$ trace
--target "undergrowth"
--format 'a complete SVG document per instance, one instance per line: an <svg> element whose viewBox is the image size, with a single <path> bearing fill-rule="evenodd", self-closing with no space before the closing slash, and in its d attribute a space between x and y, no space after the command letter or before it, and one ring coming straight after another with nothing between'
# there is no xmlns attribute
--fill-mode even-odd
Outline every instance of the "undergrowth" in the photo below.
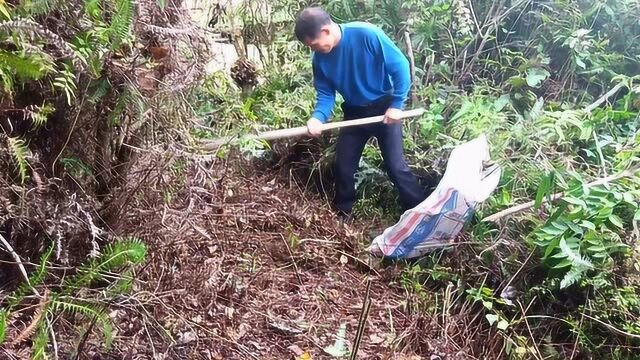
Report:
<svg viewBox="0 0 640 360"><path fill-rule="evenodd" d="M373 2L321 1L336 21L365 20L380 26L391 35L406 53L412 51L415 58L415 95L427 113L405 125L405 144L408 160L416 172L432 180L444 171L450 149L483 133L488 135L492 158L503 167L503 176L493 196L478 208L461 245L454 250L438 251L432 259L407 266L399 281L413 301L409 311L430 315L444 328L452 312L468 318L471 331L442 334L453 338L473 356L495 358L632 358L640 347L638 270L640 260L638 231L640 188L638 179L640 108L640 25L637 21L638 3L634 1L556 1L530 2L397 1ZM284 16L289 26L271 34L270 47L286 51L287 56L262 68L263 81L246 96L222 73L212 75L203 88L201 105L215 136L305 125L315 102L307 51L292 36L293 13L304 5L283 0L275 4L272 16L282 19L281 7L293 6ZM364 219L382 216L393 222L399 215L394 190L381 168L381 158L373 140L366 146L357 178L359 199L356 212ZM306 165L310 169L331 169L334 136L327 133L306 150L316 153ZM287 154L278 143L253 142L240 144L248 157L274 153ZM535 202L528 210L500 218L496 223L481 221L484 217L527 201ZM245 23L253 17L249 12L224 21ZM283 142L298 150L307 140ZM411 50L404 46L407 33L411 39ZM219 155L224 156L228 148L221 148Z"/></svg>

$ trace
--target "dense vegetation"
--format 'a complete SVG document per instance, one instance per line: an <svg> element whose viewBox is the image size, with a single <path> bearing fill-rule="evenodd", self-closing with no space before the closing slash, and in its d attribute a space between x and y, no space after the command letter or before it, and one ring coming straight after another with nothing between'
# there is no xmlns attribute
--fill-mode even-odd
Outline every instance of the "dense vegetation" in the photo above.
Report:
<svg viewBox="0 0 640 360"><path fill-rule="evenodd" d="M202 72L203 64L196 63L202 50L197 34L185 40L184 31L175 31L172 26L189 27L191 21L178 1L171 2L171 7L151 1L111 0L63 1L51 0L3 1L0 6L0 236L3 262L0 268L0 341L3 358L73 358L82 354L88 335L94 331L100 334L98 342L108 348L113 340L113 327L108 313L110 305L118 296L131 290L134 278L132 267L145 262L146 244L133 235L136 229L117 229L135 188L142 185L131 180L131 169L138 155L135 150L175 138L181 125L188 119L189 107L184 95ZM175 47L190 44L190 50L175 54ZM189 68L184 66L187 55L190 59Z"/></svg>
<svg viewBox="0 0 640 360"><path fill-rule="evenodd" d="M640 344L640 302L637 271L640 266L638 219L639 183L634 173L638 168L640 109L640 39L639 5L637 1L382 1L321 1L337 22L363 20L381 26L414 61L413 107L426 106L427 114L406 125L406 149L417 172L430 177L443 171L450 148L483 132L489 136L493 157L505 170L499 187L492 198L479 209L468 230L470 246L463 252L441 253L407 267L403 280L409 294L418 304L413 311L430 313L444 327L451 312L468 316L470 327L476 328L471 353L476 356L524 358L631 358ZM278 0L268 14L255 15L258 4L249 2L220 22L220 27L241 22L254 43L263 43L264 81L244 98L218 75L212 76L204 90L218 102L210 122L219 131L241 133L260 123L272 128L304 125L313 107L314 91L310 84L309 52L292 37L292 18L304 4ZM367 145L358 179L358 214L365 222L380 216L397 217L393 188L380 168L382 160L373 142ZM292 149L298 153L295 166L305 165L303 184L330 174L333 138L328 134L318 141L300 140ZM501 217L494 223L480 220L488 215L530 200L535 202L528 210ZM242 148L249 154L264 156L265 144L245 143ZM260 36L256 28L271 29L268 40ZM451 299L443 309L442 298ZM281 150L266 150L268 155Z"/></svg>
<svg viewBox="0 0 640 360"><path fill-rule="evenodd" d="M639 163L640 89L640 3L634 0L612 1L464 1L460 0L406 1L321 0L336 21L367 20L382 27L412 59L412 107L426 107L427 114L406 124L406 151L410 162L428 185L439 179L451 148L484 132L489 137L493 159L505 169L499 188L479 210L457 245L401 267L402 273L396 276L388 263L376 263L381 287L404 290L401 306L418 339L396 338L390 351L415 345L413 352L426 356L435 353L429 339L438 338L451 357L534 359L573 358L634 358L640 348L640 201ZM189 182L210 186L206 171L189 172L184 155L194 139L304 125L315 103L308 50L292 38L293 15L307 3L280 0L267 4L248 0L233 8L195 0L196 7L210 9L209 27L232 38L241 57L234 65L231 78L221 71L201 79L207 58L204 29L192 23L180 0L82 0L0 0L0 275L0 349L14 358L76 357L92 342L108 350L115 339L112 307L117 303L151 315L155 293L143 304L123 296L136 287L136 265L149 262L148 244L127 219L131 207L153 204L141 193L152 181L174 183L162 191L159 201L164 205L180 202ZM253 141L240 144L242 155L284 170L314 198L329 197L334 136L327 134L318 139L298 139L268 143ZM396 221L398 215L393 188L381 168L382 160L374 142L366 146L358 179L357 226ZM279 230L292 260L302 241L287 224ZM530 208L483 222L487 216L532 200ZM166 323L153 325L163 337L178 328L168 314ZM233 158L235 146L222 146L215 155L225 161ZM226 294L241 281L230 276L218 290ZM213 340L229 348L232 337L213 334ZM248 57L250 44L258 46L259 60ZM370 240L368 233L354 249L354 257ZM146 325L135 328L154 345ZM313 252L333 252L320 241ZM227 189L203 190L226 197ZM306 263L327 263L302 254ZM271 208L284 202L269 197ZM228 310L209 307L202 314ZM209 244L197 254L217 249ZM146 231L155 225L137 222Z"/></svg>

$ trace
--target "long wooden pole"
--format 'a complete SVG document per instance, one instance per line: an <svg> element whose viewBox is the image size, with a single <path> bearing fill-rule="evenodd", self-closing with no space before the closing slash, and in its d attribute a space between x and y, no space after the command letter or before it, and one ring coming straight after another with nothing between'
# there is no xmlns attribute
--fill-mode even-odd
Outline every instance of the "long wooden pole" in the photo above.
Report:
<svg viewBox="0 0 640 360"><path fill-rule="evenodd" d="M268 131L257 134L252 134L241 137L228 137L211 140L206 140L201 143L202 150L214 150L224 144L228 144L237 141L251 139L271 140L275 139L302 136L307 134L307 126ZM377 116L343 121L328 123L322 125L322 131L330 130L347 127L376 123L384 121L384 115ZM409 110L401 112L400 119L421 116L425 111L424 107L415 109Z"/></svg>

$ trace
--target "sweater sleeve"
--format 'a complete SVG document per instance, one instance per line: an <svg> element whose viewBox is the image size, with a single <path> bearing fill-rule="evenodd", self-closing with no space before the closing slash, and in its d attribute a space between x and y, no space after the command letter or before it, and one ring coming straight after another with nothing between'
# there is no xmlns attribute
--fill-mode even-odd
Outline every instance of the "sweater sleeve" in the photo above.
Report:
<svg viewBox="0 0 640 360"><path fill-rule="evenodd" d="M316 104L312 117L317 119L324 123L328 120L332 113L335 102L335 89L331 83L323 73L314 59L312 64L313 72L313 85L316 91Z"/></svg>
<svg viewBox="0 0 640 360"><path fill-rule="evenodd" d="M391 78L393 85L392 101L390 107L403 110L407 96L409 92L411 83L409 62L401 51L381 29L376 29L368 39L372 42L371 47L378 53L382 55L385 69Z"/></svg>

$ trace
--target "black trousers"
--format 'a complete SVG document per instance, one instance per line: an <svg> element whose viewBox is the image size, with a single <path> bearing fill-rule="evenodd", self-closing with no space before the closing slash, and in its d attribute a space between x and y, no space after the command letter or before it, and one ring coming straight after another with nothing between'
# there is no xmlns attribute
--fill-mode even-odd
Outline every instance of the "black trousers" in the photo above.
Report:
<svg viewBox="0 0 640 360"><path fill-rule="evenodd" d="M342 128L337 138L335 170L336 176L334 206L339 210L346 213L351 213L353 205L356 199L355 176L365 144L372 136L376 137L384 160L385 170L398 192L400 204L404 210L414 207L426 198L425 192L408 166L404 157L402 133L402 123L390 125L382 123L376 123L367 125ZM342 107L345 121L359 118L383 115L388 108L390 101L385 99L363 107L356 107L343 104Z"/></svg>

